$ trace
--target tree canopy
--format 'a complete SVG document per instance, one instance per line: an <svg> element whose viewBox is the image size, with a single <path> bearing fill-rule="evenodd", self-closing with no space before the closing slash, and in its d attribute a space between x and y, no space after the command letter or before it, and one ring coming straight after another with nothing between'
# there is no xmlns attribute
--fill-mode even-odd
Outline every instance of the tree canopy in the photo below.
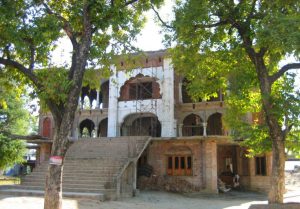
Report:
<svg viewBox="0 0 300 209"><path fill-rule="evenodd" d="M273 112L277 117L281 127L293 125L293 130L297 130L299 118L299 92L294 89L295 82L293 73L282 76L288 69L299 68L299 63L289 63L280 69L279 63L288 56L293 56L298 60L300 51L299 27L300 19L298 1L221 1L190 1L179 2L176 8L176 19L169 28L173 33L168 40L175 41L177 45L172 51L173 61L178 71L184 74L190 82L188 85L189 93L195 100L202 98L206 99L214 95L217 90L222 89L226 94L226 102L228 107L226 123L236 130L235 135L244 139L249 139L249 145L255 141L270 145L268 141L268 129L263 127L267 124L248 124L244 116L248 113L258 113L263 111L261 101L262 97L271 97L273 108ZM250 48L255 53L259 53L263 56L263 60L270 78L273 83L270 96L260 94L258 75L251 59L246 52ZM255 154L266 150L260 146L252 146ZM270 149L270 146L262 146ZM289 149L295 149L292 145Z"/></svg>
<svg viewBox="0 0 300 209"><path fill-rule="evenodd" d="M22 73L34 88L41 101L48 107L52 114L55 126L51 155L64 157L68 148L68 138L74 119L84 75L86 69L100 70L104 73L88 73L94 75L105 75L109 74L111 59L114 55L127 52L133 50L131 43L144 24L143 12L151 8L151 4L159 6L163 0L110 0L63 0L59 1L53 0L0 0L0 63L10 74L13 68ZM62 166L50 165L46 182L45 201L45 209L57 209L62 207L61 197L62 171ZM71 42L72 48L70 65L58 66L51 62L50 55L57 45L60 37L65 37ZM100 81L100 78L95 78L96 80Z"/></svg>
<svg viewBox="0 0 300 209"><path fill-rule="evenodd" d="M11 134L15 134L24 135L28 134L30 123L31 118L29 114L28 110L25 109L24 98L24 86L22 85L16 86L18 82L10 78L6 77L2 74L0 81L0 145L0 169L4 169L8 167L12 166L16 163L21 163L26 153L25 143L23 141L13 140L10 138Z"/></svg>
<svg viewBox="0 0 300 209"><path fill-rule="evenodd" d="M174 65L178 71L184 74L190 82L188 88L191 95L194 99L201 98L208 99L219 89L227 93L226 97L227 111L226 122L233 130L233 136L240 139L244 139L254 155L271 149L273 154L272 173L272 185L269 202L282 202L284 187L284 152L286 147L294 151L299 147L299 138L295 132L299 136L300 96L299 92L294 90L295 81L294 74L288 72L293 69L299 69L300 35L299 25L300 21L300 2L295 0L253 0L249 1L237 0L206 0L202 1L192 0L178 1L175 10L175 20L165 28L170 32L167 36L169 42L175 42L176 46L171 51ZM284 60L289 56L295 57L296 62L286 63L280 67L280 62ZM250 117L246 118L248 113L256 113L260 118Z"/></svg>

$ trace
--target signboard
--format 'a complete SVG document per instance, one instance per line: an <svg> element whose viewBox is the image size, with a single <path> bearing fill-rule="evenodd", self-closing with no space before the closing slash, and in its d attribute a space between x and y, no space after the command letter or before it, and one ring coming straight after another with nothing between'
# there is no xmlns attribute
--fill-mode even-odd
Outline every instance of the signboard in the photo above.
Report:
<svg viewBox="0 0 300 209"><path fill-rule="evenodd" d="M62 159L64 159L60 156L51 156L49 162L49 164L54 165L62 165Z"/></svg>

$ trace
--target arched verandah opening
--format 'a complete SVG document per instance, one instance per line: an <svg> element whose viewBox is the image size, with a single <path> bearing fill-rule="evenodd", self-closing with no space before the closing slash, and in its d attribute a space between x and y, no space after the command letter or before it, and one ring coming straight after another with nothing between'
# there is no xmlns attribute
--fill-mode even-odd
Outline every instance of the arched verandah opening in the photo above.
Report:
<svg viewBox="0 0 300 209"><path fill-rule="evenodd" d="M132 114L126 117L121 127L121 136L145 136L160 137L161 135L161 125L158 119L154 114L150 113L141 113L137 114Z"/></svg>
<svg viewBox="0 0 300 209"><path fill-rule="evenodd" d="M208 119L207 124L207 135L223 135L222 124L222 114L220 113L216 113L212 114Z"/></svg>
<svg viewBox="0 0 300 209"><path fill-rule="evenodd" d="M183 119L182 135L185 136L203 136L203 122L199 115L193 114L189 114L191 115L186 116L184 120Z"/></svg>
<svg viewBox="0 0 300 209"><path fill-rule="evenodd" d="M107 137L108 122L108 118L103 119L100 123L99 122L97 136L100 137Z"/></svg>
<svg viewBox="0 0 300 209"><path fill-rule="evenodd" d="M83 137L92 137L95 133L94 134L95 130L95 125L93 121L89 119L86 119L82 121L79 126L80 132L80 136Z"/></svg>

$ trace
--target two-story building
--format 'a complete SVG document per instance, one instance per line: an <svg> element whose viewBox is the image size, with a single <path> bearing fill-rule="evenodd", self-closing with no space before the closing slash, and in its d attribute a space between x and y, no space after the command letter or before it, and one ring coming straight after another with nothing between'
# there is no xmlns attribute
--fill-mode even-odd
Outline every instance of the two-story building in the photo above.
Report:
<svg viewBox="0 0 300 209"><path fill-rule="evenodd" d="M130 70L125 70L127 65L126 61L121 59L117 66L111 65L112 76L108 79L99 80L99 89L91 89L87 86L82 88L82 92L78 101L79 103L70 138L80 141L89 139L102 140L110 140L116 137L150 136L151 140L138 156L137 167L133 172L137 172L137 176L134 180L139 188L163 189L173 191L204 191L214 193L218 192L218 178L229 185L233 185L233 175L238 173L240 187L251 190L267 191L270 185L269 180L271 169L271 155L267 154L253 158L246 158L247 149L241 146L230 138L230 131L223 126L222 116L226 110L226 100L222 92L218 92L218 96L207 101L201 100L197 102L192 101L186 91L186 79L182 76L176 74L172 65L172 60L166 56L166 51L147 52L139 58L140 66ZM50 114L40 114L40 134L51 139L54 125ZM52 143L41 143L38 153L40 162L48 161ZM250 113L247 119L252 120Z"/></svg>

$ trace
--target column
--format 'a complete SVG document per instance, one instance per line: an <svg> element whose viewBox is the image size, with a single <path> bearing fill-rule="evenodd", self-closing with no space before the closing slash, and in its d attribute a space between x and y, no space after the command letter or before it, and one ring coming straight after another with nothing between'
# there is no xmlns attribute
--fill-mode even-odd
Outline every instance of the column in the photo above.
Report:
<svg viewBox="0 0 300 209"><path fill-rule="evenodd" d="M174 112L174 72L173 67L171 63L171 59L164 58L164 62L162 74L163 72L164 76L163 74L162 86L160 87L162 90L162 108L161 106L162 112L158 116L159 119L161 123L161 136L164 137L175 137L176 135L176 130Z"/></svg>
<svg viewBox="0 0 300 209"><path fill-rule="evenodd" d="M78 127L76 127L75 132L74 138L77 140L78 139L80 134L79 131Z"/></svg>
<svg viewBox="0 0 300 209"><path fill-rule="evenodd" d="M99 90L95 90L97 91L96 106L96 109L99 109L100 108L99 97L100 91Z"/></svg>
<svg viewBox="0 0 300 209"><path fill-rule="evenodd" d="M97 138L98 136L98 127L95 127L95 133L94 138Z"/></svg>
<svg viewBox="0 0 300 209"><path fill-rule="evenodd" d="M217 182L218 177L217 176L217 146L215 141L206 141L204 142L205 150L205 163L204 161L205 169L205 180L206 190L213 193L218 193Z"/></svg>
<svg viewBox="0 0 300 209"><path fill-rule="evenodd" d="M80 110L83 109L82 105L81 96L79 96L78 101L78 106Z"/></svg>
<svg viewBox="0 0 300 209"><path fill-rule="evenodd" d="M183 124L179 124L179 128L178 133L179 133L179 137L182 137L183 135L182 128L183 130Z"/></svg>
<svg viewBox="0 0 300 209"><path fill-rule="evenodd" d="M202 123L203 127L203 136L207 136L207 123L203 122L205 123Z"/></svg>
<svg viewBox="0 0 300 209"><path fill-rule="evenodd" d="M114 66L111 66L112 72L113 70L113 74L110 78L109 95L108 120L108 131L107 136L110 137L116 137L117 135L117 130L118 112L118 81L116 69Z"/></svg>
<svg viewBox="0 0 300 209"><path fill-rule="evenodd" d="M179 102L182 103L183 103L182 94L182 81L180 81L179 84Z"/></svg>

